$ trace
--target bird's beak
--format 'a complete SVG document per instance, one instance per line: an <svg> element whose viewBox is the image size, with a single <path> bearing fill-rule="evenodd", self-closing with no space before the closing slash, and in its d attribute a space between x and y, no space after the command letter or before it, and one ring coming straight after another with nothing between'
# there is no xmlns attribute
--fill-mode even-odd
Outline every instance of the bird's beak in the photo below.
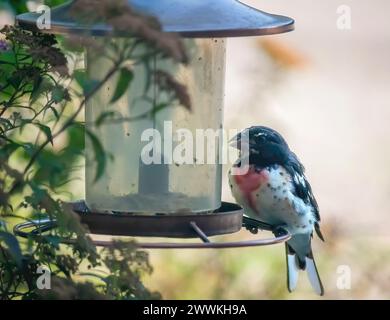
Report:
<svg viewBox="0 0 390 320"><path fill-rule="evenodd" d="M239 149L241 148L241 133L236 134L233 138L229 140L229 146L234 148Z"/></svg>
<svg viewBox="0 0 390 320"><path fill-rule="evenodd" d="M232 147L239 149L240 133L238 134L228 141L229 146Z"/></svg>
<svg viewBox="0 0 390 320"><path fill-rule="evenodd" d="M249 143L249 138L247 134L243 133L239 133L230 140L229 141L229 146L233 147L242 151L248 150L249 151L250 144Z"/></svg>

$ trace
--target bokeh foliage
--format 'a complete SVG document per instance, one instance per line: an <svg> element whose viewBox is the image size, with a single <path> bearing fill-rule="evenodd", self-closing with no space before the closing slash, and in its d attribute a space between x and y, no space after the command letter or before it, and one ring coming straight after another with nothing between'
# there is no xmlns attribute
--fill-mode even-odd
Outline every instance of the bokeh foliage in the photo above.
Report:
<svg viewBox="0 0 390 320"><path fill-rule="evenodd" d="M97 164L96 181L100 177L109 158L96 135L86 130L83 115L85 105L90 98L99 91L110 78L118 74L118 82L111 102L114 110L114 104L127 90L136 75L133 71L134 65L143 65L147 78L153 79L169 99L165 105L177 99L186 109L191 107L186 89L168 73L151 67L154 58L168 59L178 63L187 63L186 53L179 36L162 33L158 21L139 15L130 8L125 1L100 0L97 5L89 0L80 0L74 10L78 18L85 22L85 16L79 15L93 4L95 9L90 21L103 20L112 25L117 32L127 30L129 38L119 46L108 37L104 46L87 36L73 36L65 40L52 35L22 30L17 27L7 26L1 30L0 57L0 299L79 299L88 298L111 299L146 299L159 298L159 294L151 291L142 284L142 276L152 272L147 253L138 250L133 243L115 242L112 247L102 250L96 248L88 234L86 228L64 200L64 192L68 183L74 178L73 173L84 156L84 137L91 140ZM111 70L101 79L90 79L82 63L83 50L87 45L113 61ZM44 219L56 220L58 228L22 240L13 234L12 228L17 222ZM36 285L38 266L47 266L52 273L51 290L39 290ZM115 118L115 111L100 116L94 124L98 126L110 121L130 121L134 119ZM7 1L16 14L27 10L26 1ZM144 117L153 117L159 106L153 106L145 113ZM74 245L61 244L62 238L71 238L75 240ZM141 53L134 54L135 49L142 47ZM57 4L62 1L46 1L50 4Z"/></svg>

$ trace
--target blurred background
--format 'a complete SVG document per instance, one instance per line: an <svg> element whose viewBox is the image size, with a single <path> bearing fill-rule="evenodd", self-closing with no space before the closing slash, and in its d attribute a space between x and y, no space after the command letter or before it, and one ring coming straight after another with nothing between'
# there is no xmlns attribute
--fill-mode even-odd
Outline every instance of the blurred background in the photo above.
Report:
<svg viewBox="0 0 390 320"><path fill-rule="evenodd" d="M225 128L244 128L254 125L270 126L282 133L306 167L307 175L319 203L325 244L315 238L314 247L317 263L325 288L325 298L360 299L390 299L390 234L388 230L390 223L390 103L390 21L388 17L390 2L385 0L359 1L262 0L244 0L243 2L268 12L288 15L296 19L296 31L286 34L260 38L228 39L225 116ZM153 275L145 279L146 285L161 292L165 299L316 299L303 272L296 292L288 294L286 285L284 245L270 247L217 250L194 250L149 251L154 271ZM342 14L337 11L343 5L351 9L351 28L339 29L337 23ZM0 9L0 25L13 22L13 14L3 3ZM79 180L71 188L74 199L84 198L83 182ZM223 185L223 200L233 201L225 178ZM248 239L252 237L246 231L229 237L229 239Z"/></svg>

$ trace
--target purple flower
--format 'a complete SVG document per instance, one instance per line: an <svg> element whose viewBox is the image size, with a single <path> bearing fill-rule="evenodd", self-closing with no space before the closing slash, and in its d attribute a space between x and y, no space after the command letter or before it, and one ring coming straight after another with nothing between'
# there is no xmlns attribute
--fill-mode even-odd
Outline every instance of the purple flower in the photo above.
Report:
<svg viewBox="0 0 390 320"><path fill-rule="evenodd" d="M4 51L8 50L8 45L6 41L4 40L0 40L0 51Z"/></svg>

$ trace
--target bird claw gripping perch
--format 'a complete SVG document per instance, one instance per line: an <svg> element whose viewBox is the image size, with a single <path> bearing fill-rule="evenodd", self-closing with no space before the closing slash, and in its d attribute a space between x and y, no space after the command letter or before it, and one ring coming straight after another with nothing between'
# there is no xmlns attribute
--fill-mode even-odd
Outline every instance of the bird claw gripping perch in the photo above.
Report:
<svg viewBox="0 0 390 320"><path fill-rule="evenodd" d="M281 225L276 227L271 230L275 236L276 237L284 236L284 235L288 234L288 230L287 232L286 227L285 225Z"/></svg>
<svg viewBox="0 0 390 320"><path fill-rule="evenodd" d="M254 234L258 234L259 229L257 227L249 226L245 226L246 230L247 230L251 233Z"/></svg>
<svg viewBox="0 0 390 320"><path fill-rule="evenodd" d="M286 229L286 225L282 225L274 227L268 224L261 221L249 218L245 216L243 218L243 225L246 229L247 230L253 234L257 234L259 230L263 230L270 231L277 237L286 235L288 232Z"/></svg>
<svg viewBox="0 0 390 320"><path fill-rule="evenodd" d="M261 221L246 217L245 215L243 218L243 226L249 231L253 234L257 234L259 230L263 230L272 231L273 229L274 228L270 225Z"/></svg>

